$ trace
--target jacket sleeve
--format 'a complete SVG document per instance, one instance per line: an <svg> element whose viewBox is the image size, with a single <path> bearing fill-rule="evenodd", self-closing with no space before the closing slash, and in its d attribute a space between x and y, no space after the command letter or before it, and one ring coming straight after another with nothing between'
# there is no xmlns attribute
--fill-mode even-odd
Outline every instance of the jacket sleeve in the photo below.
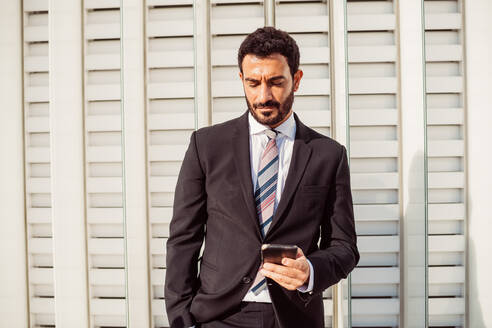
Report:
<svg viewBox="0 0 492 328"><path fill-rule="evenodd" d="M326 208L326 216L323 221L321 227L321 238L319 250L315 251L306 257L311 261L316 273L314 277L314 284L312 294L320 293L343 278L346 278L357 264L360 257L356 243L356 234L354 220L353 207L350 183L350 176L346 150L342 144L340 157L333 184L329 191Z"/></svg>
<svg viewBox="0 0 492 328"><path fill-rule="evenodd" d="M170 225L170 231L167 243L165 289L165 301L169 324L173 328L189 327L195 325L195 320L190 312L190 306L199 286L198 274L198 258L204 237L205 225L207 217L206 205L205 178L198 155L196 137L196 132L193 132L181 168L176 186L172 219Z"/></svg>

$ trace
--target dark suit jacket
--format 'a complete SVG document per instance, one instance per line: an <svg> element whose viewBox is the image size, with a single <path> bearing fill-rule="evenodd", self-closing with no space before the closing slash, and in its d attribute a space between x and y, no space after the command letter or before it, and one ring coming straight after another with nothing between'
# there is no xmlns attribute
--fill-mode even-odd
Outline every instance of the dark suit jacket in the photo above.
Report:
<svg viewBox="0 0 492 328"><path fill-rule="evenodd" d="M268 278L268 289L280 327L324 327L322 292L348 275L358 262L359 258L356 242L349 171L345 147L332 139L318 133L302 124L295 113L296 131L292 159L282 195L267 235L262 239L256 214L250 166L248 116L247 110L241 117L223 123L200 129L193 133L179 175L175 193L173 217L170 226L170 236L167 242L167 269L165 283L165 300L170 327L188 327L198 322L205 322L220 318L238 306L251 286L261 262L260 248L263 243L294 244L301 248L314 267L314 287L311 293L303 293L285 289ZM198 256L204 239L205 245L201 261Z"/></svg>

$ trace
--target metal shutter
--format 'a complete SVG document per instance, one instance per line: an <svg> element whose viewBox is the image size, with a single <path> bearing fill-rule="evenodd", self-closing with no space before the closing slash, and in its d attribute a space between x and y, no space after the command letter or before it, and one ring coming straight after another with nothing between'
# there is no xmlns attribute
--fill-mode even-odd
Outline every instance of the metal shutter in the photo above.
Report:
<svg viewBox="0 0 492 328"><path fill-rule="evenodd" d="M464 90L462 1L454 0L445 0L431 1L425 0L426 74L428 155L429 223L429 324L434 327L443 326L464 326L465 302L465 191L464 110Z"/></svg>
<svg viewBox="0 0 492 328"><path fill-rule="evenodd" d="M352 305L352 326L357 327L380 326L378 327L397 326L399 319L399 282L400 278L399 247L400 242L399 229L400 206L399 201L399 188L398 97L395 5L393 1L347 1L349 107L350 127L350 162L353 198L359 249L361 256L358 266L352 273L351 301Z"/></svg>

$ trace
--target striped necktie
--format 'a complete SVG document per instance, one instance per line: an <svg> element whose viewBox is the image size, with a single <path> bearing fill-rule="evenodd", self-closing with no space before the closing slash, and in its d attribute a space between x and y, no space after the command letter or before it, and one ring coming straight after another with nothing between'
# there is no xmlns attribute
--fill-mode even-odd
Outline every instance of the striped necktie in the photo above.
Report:
<svg viewBox="0 0 492 328"><path fill-rule="evenodd" d="M265 133L269 139L260 161L260 165L254 194L257 213L259 220L260 228L263 239L264 238L273 219L276 195L279 160L278 150L276 142L277 131L271 130L266 130ZM266 279L258 272L254 282L249 292L253 292L256 295L266 287Z"/></svg>

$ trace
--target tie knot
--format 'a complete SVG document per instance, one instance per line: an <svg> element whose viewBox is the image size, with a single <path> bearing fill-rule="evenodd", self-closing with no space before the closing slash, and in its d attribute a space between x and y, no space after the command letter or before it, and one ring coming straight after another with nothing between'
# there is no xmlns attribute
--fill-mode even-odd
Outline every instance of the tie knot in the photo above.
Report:
<svg viewBox="0 0 492 328"><path fill-rule="evenodd" d="M267 130L265 130L265 133L269 139L275 139L278 133L278 131L271 129Z"/></svg>

